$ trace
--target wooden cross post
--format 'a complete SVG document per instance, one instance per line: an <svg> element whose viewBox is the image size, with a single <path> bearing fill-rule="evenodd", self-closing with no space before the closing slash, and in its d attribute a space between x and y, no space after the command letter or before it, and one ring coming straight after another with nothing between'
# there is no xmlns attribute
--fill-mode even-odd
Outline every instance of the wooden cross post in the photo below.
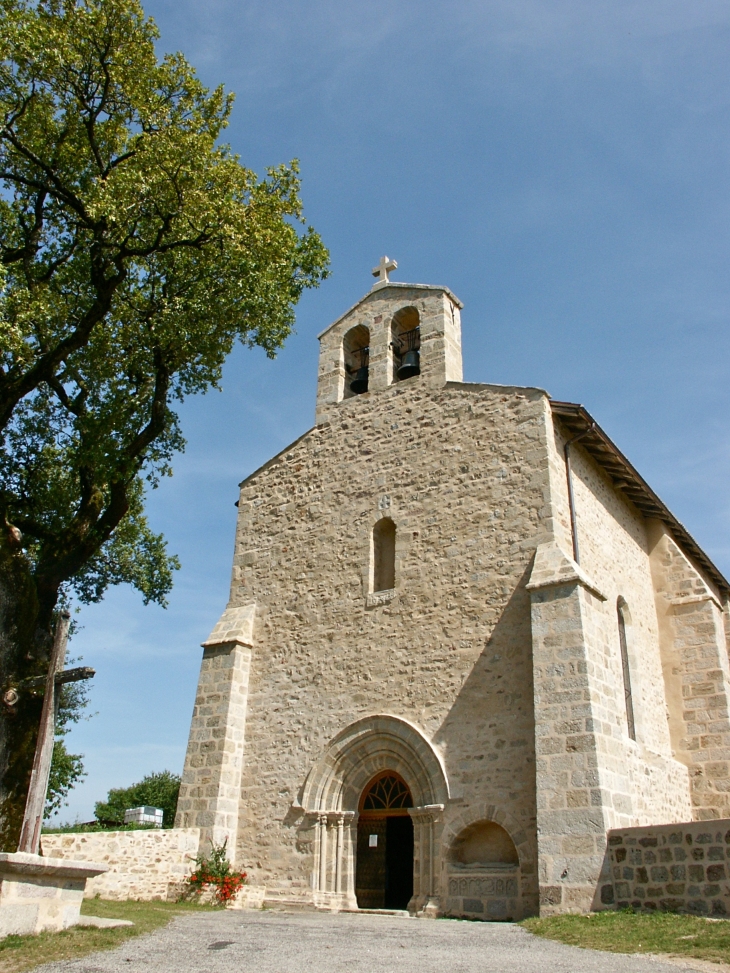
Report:
<svg viewBox="0 0 730 973"><path fill-rule="evenodd" d="M41 829L50 774L55 734L55 725L62 683L88 678L94 675L94 670L84 667L63 672L71 614L65 610L60 613L56 626L47 676L24 681L24 688L32 688L46 684L36 748L19 844L17 851L37 855L39 850Z"/></svg>
<svg viewBox="0 0 730 973"><path fill-rule="evenodd" d="M380 258L379 265L372 269L372 275L379 278L377 283L389 282L389 273L397 268L397 263L395 260L391 260L386 256Z"/></svg>

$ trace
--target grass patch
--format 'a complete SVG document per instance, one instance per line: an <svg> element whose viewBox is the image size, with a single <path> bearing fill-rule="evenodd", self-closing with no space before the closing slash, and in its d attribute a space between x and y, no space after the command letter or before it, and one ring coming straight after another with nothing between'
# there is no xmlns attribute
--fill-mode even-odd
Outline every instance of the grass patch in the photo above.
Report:
<svg viewBox="0 0 730 973"><path fill-rule="evenodd" d="M642 913L606 911L587 915L568 915L524 920L521 925L533 934L584 948L623 953L650 953L692 957L719 963L730 963L730 920L709 920L693 916L664 913Z"/></svg>
<svg viewBox="0 0 730 973"><path fill-rule="evenodd" d="M175 915L195 911L210 911L210 907L186 903L147 902L127 901L120 902L95 899L90 899L83 902L81 913L96 916L131 920L135 926L106 929L73 927L61 932L22 936L10 936L0 939L0 973L22 973L48 962L79 958L96 951L113 949L132 937L151 932L168 923Z"/></svg>

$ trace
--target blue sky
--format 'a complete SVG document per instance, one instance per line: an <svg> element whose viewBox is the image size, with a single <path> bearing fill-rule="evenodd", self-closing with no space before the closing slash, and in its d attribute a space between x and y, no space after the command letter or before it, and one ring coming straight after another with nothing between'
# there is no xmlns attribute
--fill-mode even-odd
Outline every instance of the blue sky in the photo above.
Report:
<svg viewBox="0 0 730 973"><path fill-rule="evenodd" d="M60 818L88 820L110 786L126 786L152 770L181 771L203 640L227 603L238 481L313 425L318 332L370 289L370 269L385 252L400 262L394 280L448 285L462 300L465 380L534 385L587 407L721 568L730 575L730 447L728 442L730 317L730 4L725 0L591 0L368 0L254 0L153 0L145 8L161 28L160 51L182 50L208 85L221 84L238 95L227 137L244 164L258 171L295 157L301 160L305 212L332 252L332 277L298 306L297 332L274 363L257 351L236 350L225 368L223 391L190 400L181 408L188 449L175 463L175 475L149 498L149 518L183 560L168 610L143 606L136 592L117 588L100 605L84 609L69 651L97 669L89 710L98 714L75 728L67 744L84 755L89 777L72 795Z"/></svg>

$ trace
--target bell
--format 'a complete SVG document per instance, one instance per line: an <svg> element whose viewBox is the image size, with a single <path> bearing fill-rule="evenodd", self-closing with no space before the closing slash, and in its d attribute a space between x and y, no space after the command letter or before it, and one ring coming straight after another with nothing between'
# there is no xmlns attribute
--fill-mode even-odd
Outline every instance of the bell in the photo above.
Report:
<svg viewBox="0 0 730 973"><path fill-rule="evenodd" d="M350 391L354 394L361 394L368 391L368 366L364 366L357 369L354 380L350 384Z"/></svg>
<svg viewBox="0 0 730 973"><path fill-rule="evenodd" d="M399 380L406 379L420 374L420 355L418 350L408 350L405 354L399 367L396 373Z"/></svg>

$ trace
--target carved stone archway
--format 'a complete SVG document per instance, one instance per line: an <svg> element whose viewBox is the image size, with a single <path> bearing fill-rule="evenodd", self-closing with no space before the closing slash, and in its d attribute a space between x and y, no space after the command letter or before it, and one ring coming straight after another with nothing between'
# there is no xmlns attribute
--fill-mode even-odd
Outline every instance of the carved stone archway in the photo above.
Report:
<svg viewBox="0 0 730 973"><path fill-rule="evenodd" d="M439 855L443 808L449 798L449 786L442 760L431 743L419 729L404 719L388 715L374 715L359 720L345 728L331 741L322 757L309 774L302 792L301 805L314 832L314 854L312 881L315 904L323 908L357 908L354 883L358 803L363 789L378 773L387 770L395 771L408 784L415 804L410 812L414 825L414 894L408 910L425 914L437 914L439 906L438 875L436 865Z"/></svg>

